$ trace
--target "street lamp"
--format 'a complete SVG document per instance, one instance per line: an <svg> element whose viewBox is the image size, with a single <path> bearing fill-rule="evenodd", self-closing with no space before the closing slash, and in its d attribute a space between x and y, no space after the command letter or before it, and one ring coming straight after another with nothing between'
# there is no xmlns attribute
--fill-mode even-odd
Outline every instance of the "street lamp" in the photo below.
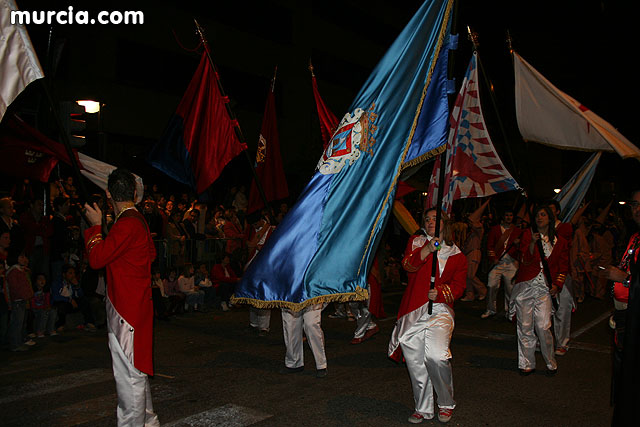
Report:
<svg viewBox="0 0 640 427"><path fill-rule="evenodd" d="M100 104L98 101L88 100L79 100L75 102L77 103L77 104L82 106L85 108L85 112L90 114L94 113L98 113L100 110Z"/></svg>

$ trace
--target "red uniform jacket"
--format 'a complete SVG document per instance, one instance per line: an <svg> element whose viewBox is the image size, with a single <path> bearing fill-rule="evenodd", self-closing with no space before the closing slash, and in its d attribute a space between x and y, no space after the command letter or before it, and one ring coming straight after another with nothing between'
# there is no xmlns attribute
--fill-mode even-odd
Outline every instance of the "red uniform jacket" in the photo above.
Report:
<svg viewBox="0 0 640 427"><path fill-rule="evenodd" d="M94 226L84 231L90 266L97 270L106 266L108 299L121 318L117 321L109 316L109 330L115 334L124 352L137 369L149 375L153 375L152 347L153 335L153 309L150 266L156 254L149 230L143 216L134 209L128 209L115 221L106 238L102 239L100 226ZM133 348L128 344L133 341Z"/></svg>
<svg viewBox="0 0 640 427"><path fill-rule="evenodd" d="M487 237L487 248L489 261L493 264L497 262L500 258L505 250L502 230L500 225L496 225L491 228ZM506 248L509 249L508 254L516 260L517 254L517 245L513 244L514 240L518 239L522 233L522 229L519 228L512 224L510 228L505 230L505 233L509 233L507 240Z"/></svg>
<svg viewBox="0 0 640 427"><path fill-rule="evenodd" d="M531 254L529 248L532 238L531 230L527 229L522 234L519 249L519 256L520 264L514 280L515 283L531 280L537 276L541 270L541 262L538 249L534 247L533 255ZM558 235L556 243L554 246L551 254L547 259L552 280L555 285L561 290L566 279L569 269L569 254L567 241L562 237Z"/></svg>
<svg viewBox="0 0 640 427"><path fill-rule="evenodd" d="M239 279L229 264L225 267L230 277L226 277L224 267L220 264L216 264L212 267L211 274L211 280L215 288L219 287L220 283L236 283Z"/></svg>
<svg viewBox="0 0 640 427"><path fill-rule="evenodd" d="M413 249L413 241L420 236L413 236L408 243L402 263L403 267L408 273L408 285L403 297L398 314L398 318L405 314L415 310L428 302L428 296L432 267L433 253L421 260L420 253L421 247ZM436 272L435 286L438 291L438 295L434 303L445 303L452 307L455 300L463 296L466 286L467 263L466 258L461 252L449 257L441 277L438 268Z"/></svg>

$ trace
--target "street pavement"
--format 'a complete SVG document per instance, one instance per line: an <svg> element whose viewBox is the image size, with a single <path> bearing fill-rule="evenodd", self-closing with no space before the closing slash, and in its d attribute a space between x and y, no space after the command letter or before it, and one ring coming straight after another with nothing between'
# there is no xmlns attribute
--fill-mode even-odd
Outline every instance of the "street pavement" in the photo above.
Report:
<svg viewBox="0 0 640 427"><path fill-rule="evenodd" d="M151 381L154 405L163 426L405 426L413 408L412 392L406 368L389 360L386 351L403 288L393 288L382 293L389 318L378 320L381 332L358 346L349 344L356 323L342 319L330 319L331 305L322 313L329 373L326 378L316 379L313 355L305 344L305 371L297 374L278 374L284 358L281 317L278 310L272 310L271 332L263 338L248 330L248 307L236 307L227 312L191 313L156 322L154 351L156 375ZM608 316L612 309L610 302L587 298L574 313L572 347L566 355L558 358L559 371L555 377L547 377L542 359L538 352L538 372L528 377L518 376L515 326L500 315L487 319L479 319L486 305L480 301L456 303L456 325L451 344L456 406L450 425L462 426L610 426L611 331L608 325ZM93 332L72 330L56 337L37 338L37 345L22 353L0 352L0 426L114 426L117 403L105 328ZM431 420L422 425L438 425L439 421Z"/></svg>

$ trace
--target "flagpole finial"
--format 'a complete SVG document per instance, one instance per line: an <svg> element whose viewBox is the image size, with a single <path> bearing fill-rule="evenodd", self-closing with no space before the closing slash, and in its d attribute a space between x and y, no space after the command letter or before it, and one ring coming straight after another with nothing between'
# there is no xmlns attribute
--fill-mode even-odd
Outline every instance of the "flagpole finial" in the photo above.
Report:
<svg viewBox="0 0 640 427"><path fill-rule="evenodd" d="M275 67L273 76L271 82L271 91L274 92L276 78L277 76L277 72L278 66L276 65Z"/></svg>
<svg viewBox="0 0 640 427"><path fill-rule="evenodd" d="M312 64L311 57L309 60L309 65L308 69L310 70L312 77L315 77L314 70L314 68Z"/></svg>
<svg viewBox="0 0 640 427"><path fill-rule="evenodd" d="M202 26L198 23L197 19L194 18L194 22L196 27L196 33L200 39L201 41L205 46L206 49L207 41L204 34L204 30Z"/></svg>
<svg viewBox="0 0 640 427"><path fill-rule="evenodd" d="M479 34L471 29L470 26L467 26L468 35L468 39L472 42L474 49L475 51L479 45Z"/></svg>

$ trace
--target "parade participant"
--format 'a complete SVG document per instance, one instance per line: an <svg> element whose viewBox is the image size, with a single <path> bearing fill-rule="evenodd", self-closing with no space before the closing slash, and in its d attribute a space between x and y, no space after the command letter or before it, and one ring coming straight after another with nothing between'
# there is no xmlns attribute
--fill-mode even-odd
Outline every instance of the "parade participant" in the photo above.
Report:
<svg viewBox="0 0 640 427"><path fill-rule="evenodd" d="M378 253L375 258L371 269L367 277L368 299L364 301L349 302L350 311L355 316L356 326L353 337L350 344L359 344L372 337L380 331L379 327L373 320L373 316L379 317L382 313L386 318L382 304L380 284L380 273L378 265Z"/></svg>
<svg viewBox="0 0 640 427"><path fill-rule="evenodd" d="M119 426L159 426L159 421L153 410L148 375L153 375L152 341L153 327L153 308L151 282L151 264L155 256L155 250L148 227L143 217L135 208L136 185L134 176L128 171L118 168L109 174L106 194L114 208L115 220L107 236L103 238L101 229L102 213L97 204L84 206L87 219L91 227L85 230L86 247L91 267L97 270L106 266L108 286L106 304L109 346L111 352L118 399L117 418Z"/></svg>
<svg viewBox="0 0 640 427"><path fill-rule="evenodd" d="M622 371L625 336L625 330L627 323L630 288L632 281L632 265L637 263L640 246L640 232L635 232L629 239L628 245L618 266L597 265L596 269L605 279L614 281L613 294L615 312L613 313L612 326L615 330L614 341L612 386L613 394L613 400L615 404L614 419L619 421L631 412L635 414L635 407L631 406L624 407L620 406L620 402L630 403L629 396L625 396L625 388L628 393L628 382L633 379L622 377ZM636 225L640 228L640 189L632 193L631 200L627 203L631 210L632 218Z"/></svg>
<svg viewBox="0 0 640 427"><path fill-rule="evenodd" d="M460 301L473 301L477 298L481 301L485 299L487 292L486 286L476 276L482 257L482 253L481 248L484 231L484 227L481 221L482 214L490 200L488 200L468 217L467 223L470 230L469 231L462 247L462 250L467 259L468 264L467 277L467 282L465 295Z"/></svg>
<svg viewBox="0 0 640 427"><path fill-rule="evenodd" d="M575 303L572 276L568 274L560 292L557 297L558 303L558 308L554 311L553 318L553 324L556 348L554 353L559 356L565 355L569 348L571 316L576 307ZM567 258L568 260L571 252L571 243L573 240L573 227L571 223L567 222L560 222L559 217L561 210L559 202L553 200L548 203L549 208L556 219L554 226L557 235L565 239L567 243Z"/></svg>
<svg viewBox="0 0 640 427"><path fill-rule="evenodd" d="M540 350L545 361L548 375L553 375L558 371L554 351L553 335L551 331L552 301L561 290L568 272L568 243L564 238L556 234L554 224L555 218L548 206L540 206L535 209L533 213L535 223L534 230L528 229L523 232L519 247L520 266L516 275L509 312L509 319L517 318L518 355L518 365L521 375L525 376L534 372L536 363L535 352L537 343L540 342Z"/></svg>
<svg viewBox="0 0 640 427"><path fill-rule="evenodd" d="M260 251L275 229L275 226L270 224L269 217L264 211L262 217L253 226L251 236L247 244L249 251L248 261L244 267L245 271L250 263ZM259 336L264 336L269 332L270 328L271 309L260 309L250 305L249 314L249 326L252 331L256 331ZM241 194L242 186L237 195Z"/></svg>
<svg viewBox="0 0 640 427"><path fill-rule="evenodd" d="M488 256L491 269L488 274L487 285L488 289L487 304L487 308L480 318L487 318L497 314L497 307L496 303L497 293L502 281L504 281L505 306L505 312L507 314L513 287L513 279L518 269L518 261L514 258L519 238L522 230L513 223L514 216L512 210L505 210L500 224L496 225L490 229L487 241Z"/></svg>
<svg viewBox="0 0 640 427"><path fill-rule="evenodd" d="M426 235L420 233L411 237L407 246L402 264L408 275L409 281L398 312L398 319L389 344L388 354L391 359L400 362L404 356L410 376L414 396L415 410L408 420L412 423L418 423L434 417L435 405L434 389L438 403L438 419L442 422L448 422L456 405L453 394L453 382L450 361L451 355L449 346L454 326L453 302L463 295L466 286L467 260L458 247L452 243L449 223L444 214L439 233L441 237L435 237L436 209L425 211L424 220ZM438 256L434 289L429 289L435 252Z"/></svg>
<svg viewBox="0 0 640 427"><path fill-rule="evenodd" d="M606 219L611 206L610 202L599 214L592 225L591 234L591 243L592 263L595 265L607 266L613 263L613 250L615 245L613 233L605 226ZM599 271L595 270L591 272L591 277L590 285L592 285L590 291L592 297L602 300L607 296L608 282L608 278Z"/></svg>
<svg viewBox="0 0 640 427"><path fill-rule="evenodd" d="M323 378L327 376L327 361L325 352L324 335L321 326L321 312L326 306L326 304L316 304L304 308L302 311L295 312L285 308L282 309L283 334L286 348L285 365L279 372L285 374L302 372L304 368L303 332L312 351L316 365L316 378Z"/></svg>

